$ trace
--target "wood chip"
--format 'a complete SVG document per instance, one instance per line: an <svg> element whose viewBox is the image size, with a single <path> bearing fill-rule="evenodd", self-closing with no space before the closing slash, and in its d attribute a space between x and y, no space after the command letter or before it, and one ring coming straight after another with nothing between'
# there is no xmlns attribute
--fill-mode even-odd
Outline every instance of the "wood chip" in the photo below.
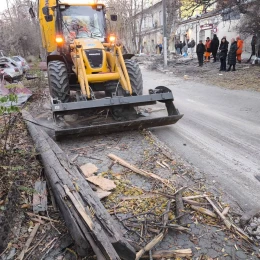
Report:
<svg viewBox="0 0 260 260"><path fill-rule="evenodd" d="M97 188L96 189L95 193L100 200L104 198L109 196L111 193L112 192L101 190L103 189Z"/></svg>
<svg viewBox="0 0 260 260"><path fill-rule="evenodd" d="M112 181L108 179L104 178L100 176L94 176L87 178L87 182L88 181L96 185L97 186L99 186L102 190L107 191L109 191L116 188L116 186L114 182L115 181Z"/></svg>
<svg viewBox="0 0 260 260"><path fill-rule="evenodd" d="M95 172L96 173L98 170L98 169L95 165L91 163L86 163L88 164L85 164L81 166L80 167L80 168L82 172L86 178L93 176Z"/></svg>
<svg viewBox="0 0 260 260"><path fill-rule="evenodd" d="M156 161L157 164L163 168L166 168L166 166L162 164L158 161Z"/></svg>
<svg viewBox="0 0 260 260"><path fill-rule="evenodd" d="M222 213L225 217L228 213L230 209L230 207L225 207Z"/></svg>

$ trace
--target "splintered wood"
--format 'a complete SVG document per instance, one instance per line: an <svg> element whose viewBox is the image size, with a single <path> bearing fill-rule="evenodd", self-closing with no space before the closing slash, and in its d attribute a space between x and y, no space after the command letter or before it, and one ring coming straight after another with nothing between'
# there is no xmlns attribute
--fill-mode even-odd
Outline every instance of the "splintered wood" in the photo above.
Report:
<svg viewBox="0 0 260 260"><path fill-rule="evenodd" d="M109 259L122 259L131 260L135 258L135 250L124 238L119 226L108 213L100 201L87 182L84 175L79 172L78 168L69 161L67 156L53 140L41 129L34 122L34 120L28 112L24 111L22 113L38 152L40 154L46 177L51 188L62 215L73 239L81 255L87 255L91 246L98 259L102 260Z"/></svg>
<svg viewBox="0 0 260 260"><path fill-rule="evenodd" d="M150 179L151 183L157 183L157 189L147 190L141 188L142 192L138 195L130 195L134 193L130 191L135 188L129 184L129 189L130 196L124 196L124 193L120 194L121 202L114 200L115 205L114 210L110 212L119 220L128 232L133 233L133 236L137 236L136 242L143 247L137 247L138 251L136 255L136 260L141 258L146 259L157 259L171 257L191 257L192 253L191 249L176 250L168 251L159 251L151 254L151 250L161 242L167 233L168 229L172 229L176 231L185 232L191 234L191 230L187 227L188 221L187 215L194 215L195 217L199 214L204 221L203 223L211 225L220 221L224 223L229 230L232 226L235 232L241 237L248 240L243 231L237 227L229 220L228 214L230 207L223 207L216 200L216 204L213 202L212 195L206 193L202 194L194 190L187 187L181 187L177 190L172 182L144 169L139 168L116 155L112 154L107 155L113 162L121 165L140 175ZM168 202L161 202L161 209L164 209L164 212L156 210L160 205L153 205L149 210L134 212L129 201L133 201L132 203L136 206L141 204L141 200L145 204L152 204L148 201L156 200L158 201L162 198ZM162 163L155 161L156 164L166 170L170 170L167 163ZM126 217L118 217L119 213ZM125 189L119 188L123 192ZM136 187L137 191L141 189ZM110 203L108 207L112 207ZM159 182L162 186L158 185ZM171 220L169 221L170 216Z"/></svg>

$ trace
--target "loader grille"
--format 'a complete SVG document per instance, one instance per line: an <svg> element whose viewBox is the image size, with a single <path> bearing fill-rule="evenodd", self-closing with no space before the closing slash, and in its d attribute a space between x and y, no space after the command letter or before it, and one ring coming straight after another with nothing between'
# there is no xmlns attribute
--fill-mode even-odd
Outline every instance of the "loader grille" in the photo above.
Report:
<svg viewBox="0 0 260 260"><path fill-rule="evenodd" d="M92 68L101 68L102 66L103 58L103 54L102 50L98 49L92 49L88 50L85 50L88 60Z"/></svg>

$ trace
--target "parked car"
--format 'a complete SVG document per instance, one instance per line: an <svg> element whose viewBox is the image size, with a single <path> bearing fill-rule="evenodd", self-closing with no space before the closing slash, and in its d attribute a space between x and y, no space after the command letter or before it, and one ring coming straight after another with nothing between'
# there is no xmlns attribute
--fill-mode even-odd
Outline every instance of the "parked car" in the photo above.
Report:
<svg viewBox="0 0 260 260"><path fill-rule="evenodd" d="M21 80L23 76L23 72L15 63L11 62L6 62L0 61L0 72L4 77L4 78L7 82L11 83L17 80L17 81Z"/></svg>
<svg viewBox="0 0 260 260"><path fill-rule="evenodd" d="M13 56L12 59L21 66L22 66L23 70L24 73L28 71L30 68L30 67L27 62L23 57L19 56Z"/></svg>
<svg viewBox="0 0 260 260"><path fill-rule="evenodd" d="M6 63L4 62L11 63L12 63L12 65L16 67L23 73L23 67L11 58L9 57L0 57L0 61L2 64L2 62Z"/></svg>

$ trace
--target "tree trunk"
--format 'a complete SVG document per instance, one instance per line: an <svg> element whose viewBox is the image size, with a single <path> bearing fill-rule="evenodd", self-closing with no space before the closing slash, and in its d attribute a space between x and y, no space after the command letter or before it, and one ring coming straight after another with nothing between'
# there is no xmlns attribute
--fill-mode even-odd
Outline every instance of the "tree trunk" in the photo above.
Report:
<svg viewBox="0 0 260 260"><path fill-rule="evenodd" d="M75 165L70 164L65 153L60 148L46 133L33 123L35 121L28 112L23 111L23 117L25 118L28 129L36 146L37 151L40 153L46 176L54 193L55 198L69 230L76 244L80 250L80 255L86 255L91 245L93 250L96 254L98 259L135 259L135 251L126 240L123 236L119 227L115 221L110 216L85 179L78 170Z"/></svg>

